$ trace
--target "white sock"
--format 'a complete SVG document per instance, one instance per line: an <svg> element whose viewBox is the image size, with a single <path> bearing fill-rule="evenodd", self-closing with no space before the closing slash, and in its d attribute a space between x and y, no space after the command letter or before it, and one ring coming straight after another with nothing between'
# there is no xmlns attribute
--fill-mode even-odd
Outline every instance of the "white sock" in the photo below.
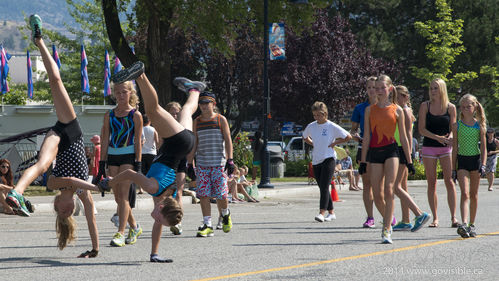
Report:
<svg viewBox="0 0 499 281"><path fill-rule="evenodd" d="M203 219L203 223L210 227L212 226L211 217L212 216L204 216Z"/></svg>
<svg viewBox="0 0 499 281"><path fill-rule="evenodd" d="M227 208L228 209L224 209L220 210L222 211L222 216L225 216L229 214L229 209Z"/></svg>

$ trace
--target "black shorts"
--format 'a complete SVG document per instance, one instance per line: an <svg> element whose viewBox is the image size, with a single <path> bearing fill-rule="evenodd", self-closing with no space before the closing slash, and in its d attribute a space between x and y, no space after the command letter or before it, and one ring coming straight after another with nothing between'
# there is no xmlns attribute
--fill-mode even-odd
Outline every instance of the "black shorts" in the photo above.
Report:
<svg viewBox="0 0 499 281"><path fill-rule="evenodd" d="M107 160L108 167L109 166L118 166L118 167L122 165L128 164L133 166L135 163L135 154L121 154L117 155L108 155Z"/></svg>
<svg viewBox="0 0 499 281"><path fill-rule="evenodd" d="M407 164L407 161L403 148L404 147L398 146L399 162L399 164L403 165Z"/></svg>
<svg viewBox="0 0 499 281"><path fill-rule="evenodd" d="M186 157L188 153L192 150L194 146L195 138L193 132L189 130L185 129L174 136L167 138L163 138L163 143L159 150L157 155L153 162L154 163L158 162L171 168L177 170L182 159Z"/></svg>
<svg viewBox="0 0 499 281"><path fill-rule="evenodd" d="M142 154L142 172L145 176L149 170L156 155L152 154Z"/></svg>
<svg viewBox="0 0 499 281"><path fill-rule="evenodd" d="M377 163L384 164L387 159L395 157L398 157L398 147L396 143L395 143L381 147L370 147L369 150L369 162L372 163Z"/></svg>
<svg viewBox="0 0 499 281"><path fill-rule="evenodd" d="M177 168L177 173L186 173L187 171L187 158L185 157L182 159L181 159Z"/></svg>
<svg viewBox="0 0 499 281"><path fill-rule="evenodd" d="M356 159L356 163L360 163L362 159L362 148L359 147L357 151ZM370 161L370 149L368 149L366 157L366 162L369 163Z"/></svg>
<svg viewBox="0 0 499 281"><path fill-rule="evenodd" d="M469 156L457 155L458 169L458 170L477 171L478 171L481 165L480 160L480 155Z"/></svg>
<svg viewBox="0 0 499 281"><path fill-rule="evenodd" d="M51 129L60 137L60 141L58 147L58 153L62 153L67 149L75 142L83 136L82 131L77 118L66 124L58 121L56 123Z"/></svg>

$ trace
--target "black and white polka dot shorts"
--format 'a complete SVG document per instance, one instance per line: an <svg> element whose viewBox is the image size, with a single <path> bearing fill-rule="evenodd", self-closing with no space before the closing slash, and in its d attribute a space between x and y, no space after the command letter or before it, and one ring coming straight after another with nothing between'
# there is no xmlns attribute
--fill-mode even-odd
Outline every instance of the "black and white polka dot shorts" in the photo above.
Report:
<svg viewBox="0 0 499 281"><path fill-rule="evenodd" d="M85 154L83 138L79 137L72 143L71 143L69 147L63 151L59 151L56 157L56 164L52 174L56 177L75 177L83 180L87 180L89 171L86 156Z"/></svg>

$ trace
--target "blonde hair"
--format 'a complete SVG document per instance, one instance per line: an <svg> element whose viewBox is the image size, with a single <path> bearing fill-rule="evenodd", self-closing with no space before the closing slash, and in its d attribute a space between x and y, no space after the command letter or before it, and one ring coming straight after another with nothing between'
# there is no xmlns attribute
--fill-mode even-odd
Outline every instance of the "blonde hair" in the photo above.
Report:
<svg viewBox="0 0 499 281"><path fill-rule="evenodd" d="M165 107L165 110L169 112L171 108L177 108L179 111L182 110L182 106L178 102L172 101L173 102L169 102Z"/></svg>
<svg viewBox="0 0 499 281"><path fill-rule="evenodd" d="M317 111L324 113L326 116L327 118L328 114L328 109L326 105L322 102L316 101L312 106L311 108L312 112Z"/></svg>
<svg viewBox="0 0 499 281"><path fill-rule="evenodd" d="M460 107L462 107L464 102L467 100L473 103L473 105L475 108L474 116L478 119L481 129L486 130L486 117L482 106L475 96L470 94L465 94L464 96L460 98L459 103ZM460 119L464 119L464 116L461 109L460 115Z"/></svg>
<svg viewBox="0 0 499 281"><path fill-rule="evenodd" d="M431 83L435 83L438 85L441 99L441 110L444 111L445 111L448 105L449 101L446 84L444 80L440 78L436 78L430 83L430 87L431 87ZM430 97L430 104L432 100L431 99L431 94Z"/></svg>
<svg viewBox="0 0 499 281"><path fill-rule="evenodd" d="M368 83L369 82L376 82L377 78L376 76L371 76L369 77L368 77L366 81L366 86Z"/></svg>
<svg viewBox="0 0 499 281"><path fill-rule="evenodd" d="M126 87L125 88L131 92L129 100L129 105L134 108L137 108L139 101L135 87L132 81L127 81L122 83L120 84L122 84ZM115 97L115 88L116 84L112 84L111 86L114 99Z"/></svg>
<svg viewBox="0 0 499 281"><path fill-rule="evenodd" d="M182 219L183 215L183 213L182 209L177 201L171 197L167 197L166 199L161 202L165 206L160 211L163 216L167 221L170 226L176 225L180 223Z"/></svg>
<svg viewBox="0 0 499 281"><path fill-rule="evenodd" d="M56 232L58 240L58 249L62 250L69 244L76 240L76 231L77 225L75 220L71 214L69 217L63 218L59 215L58 210L55 204L54 205L54 209L57 213L56 222ZM54 198L54 202L61 199L59 199L61 194L60 193Z"/></svg>
<svg viewBox="0 0 499 281"><path fill-rule="evenodd" d="M391 102L395 104L396 104L397 96L397 90L394 86L390 77L386 75L379 75L376 80L377 82L381 82L388 86L392 88L391 95Z"/></svg>

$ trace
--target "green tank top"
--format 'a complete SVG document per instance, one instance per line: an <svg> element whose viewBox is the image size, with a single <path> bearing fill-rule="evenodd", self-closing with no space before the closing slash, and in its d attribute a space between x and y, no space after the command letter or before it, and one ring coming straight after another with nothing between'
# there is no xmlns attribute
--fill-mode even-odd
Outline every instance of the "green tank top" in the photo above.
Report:
<svg viewBox="0 0 499 281"><path fill-rule="evenodd" d="M402 145L400 141L399 131L398 127L398 123L397 123L395 131L395 133L394 137L396 141L398 146L401 147ZM411 123L411 131L413 127L413 125L414 123Z"/></svg>
<svg viewBox="0 0 499 281"><path fill-rule="evenodd" d="M458 146L458 155L467 156L471 156L480 155L479 143L480 139L480 127L478 123L479 122L475 122L473 126L469 126L464 124L460 119L457 124Z"/></svg>

